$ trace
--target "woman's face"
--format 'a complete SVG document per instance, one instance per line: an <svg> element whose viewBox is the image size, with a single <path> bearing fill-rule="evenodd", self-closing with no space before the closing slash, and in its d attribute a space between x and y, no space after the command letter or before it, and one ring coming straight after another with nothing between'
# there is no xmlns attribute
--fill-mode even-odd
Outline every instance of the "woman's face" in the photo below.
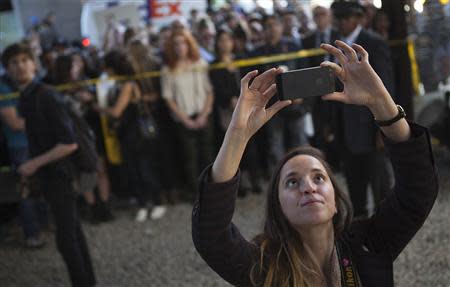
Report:
<svg viewBox="0 0 450 287"><path fill-rule="evenodd" d="M179 59L187 57L189 50L189 49L187 41L184 36L180 35L174 37L174 49L175 53Z"/></svg>
<svg viewBox="0 0 450 287"><path fill-rule="evenodd" d="M221 53L222 54L226 53L230 53L232 52L234 47L234 43L233 40L229 34L225 33L223 33L218 39L217 45Z"/></svg>
<svg viewBox="0 0 450 287"><path fill-rule="evenodd" d="M330 222L337 211L335 200L334 188L325 168L319 160L309 155L298 155L287 161L281 170L278 188L278 194L281 207L283 213L294 228L301 228Z"/></svg>
<svg viewBox="0 0 450 287"><path fill-rule="evenodd" d="M72 80L79 80L81 76L84 65L82 59L77 59L81 57L77 56L74 56L72 59L72 61L71 76Z"/></svg>

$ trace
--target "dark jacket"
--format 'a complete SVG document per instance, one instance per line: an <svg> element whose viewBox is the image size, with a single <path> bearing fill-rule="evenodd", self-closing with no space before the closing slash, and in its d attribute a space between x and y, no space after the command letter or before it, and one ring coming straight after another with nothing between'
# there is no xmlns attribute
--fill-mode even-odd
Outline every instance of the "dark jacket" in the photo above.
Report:
<svg viewBox="0 0 450 287"><path fill-rule="evenodd" d="M304 50L305 49L312 49L319 48L321 43L319 33L320 32L316 30L304 38L302 40ZM325 59L325 55L318 55L320 56L316 56L310 57L308 58L309 64L309 66L319 66ZM338 33L335 29L331 29L330 32L329 38L327 42L329 44L334 45L334 41L338 39Z"/></svg>
<svg viewBox="0 0 450 287"><path fill-rule="evenodd" d="M53 89L37 80L34 80L21 92L18 107L25 120L25 124L26 134L29 145L29 149L31 157L36 157L48 151L58 144L73 144L78 142L73 123L65 107L62 96ZM49 164L39 170L39 173L55 172L62 173L69 177L73 176L74 168L68 157Z"/></svg>
<svg viewBox="0 0 450 287"><path fill-rule="evenodd" d="M341 243L348 243L352 254L352 259L361 279L362 287L387 287L394 286L393 279L393 262L421 227L430 212L438 192L438 182L428 133L426 129L411 123L412 137L408 141L400 143L393 143L385 139L385 143L394 167L396 183L395 189L380 204L375 214L368 220L354 222L337 240ZM192 234L195 247L207 264L223 278L231 284L239 286L251 286L249 279L250 269L259 257L259 250L257 245L246 240L240 233L237 227L231 222L234 210L237 191L239 183L239 172L231 181L220 183L211 183L209 179L210 167L202 173L200 184L200 190L197 201L194 205L192 221Z"/></svg>
<svg viewBox="0 0 450 287"><path fill-rule="evenodd" d="M341 121L338 122L343 126L338 127L337 135L341 137L340 140L346 150L353 154L360 154L372 152L376 151L376 133L377 129L373 120L373 117L369 110L365 107L353 105L345 105L341 104L340 109ZM369 54L369 61L374 70L380 77L390 94L394 97L394 82L391 58L389 48L386 42L378 35L368 31L363 28L354 43L361 45Z"/></svg>
<svg viewBox="0 0 450 287"><path fill-rule="evenodd" d="M313 145L322 149L326 149L327 141L325 138L325 129L331 129L331 124L336 121L336 109L337 103L332 101L325 101L320 98L322 97L315 97L310 99L311 109L315 133L313 139ZM302 40L303 46L306 49L312 49L319 48L321 42L319 32L316 30ZM327 56L323 55L308 57L309 66L312 67L319 66L324 60L333 61L332 55L328 54ZM339 38L338 32L334 29L330 29L329 35L327 43L334 45L335 40Z"/></svg>

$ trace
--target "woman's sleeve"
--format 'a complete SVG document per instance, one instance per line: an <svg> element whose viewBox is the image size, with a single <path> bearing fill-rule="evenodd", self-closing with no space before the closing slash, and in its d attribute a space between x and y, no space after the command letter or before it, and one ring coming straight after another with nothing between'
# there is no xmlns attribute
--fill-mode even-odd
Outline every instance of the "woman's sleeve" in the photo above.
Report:
<svg viewBox="0 0 450 287"><path fill-rule="evenodd" d="M211 82L208 71L209 67L207 62L203 61L202 60L200 65L201 73L201 83L207 95L213 92L213 88Z"/></svg>
<svg viewBox="0 0 450 287"><path fill-rule="evenodd" d="M249 278L250 270L258 252L256 245L249 242L241 235L238 229L232 222L239 181L239 173L229 181L221 183L213 183L209 181L211 166L204 170L200 177L200 184L198 197L193 207L192 220L192 236L195 247L201 256L212 269L224 279L230 283L237 286L249 286Z"/></svg>
<svg viewBox="0 0 450 287"><path fill-rule="evenodd" d="M163 99L174 99L174 96L171 82L174 81L169 73L169 72L167 67L163 67L161 70L161 94Z"/></svg>
<svg viewBox="0 0 450 287"><path fill-rule="evenodd" d="M436 169L431 147L430 138L427 129L418 125L410 123L411 131L411 137L408 141L399 143L393 143L386 139L384 140L394 168L395 180L395 187L380 204L372 220L373 228L394 260L422 226L431 210L437 196L438 190L438 182Z"/></svg>

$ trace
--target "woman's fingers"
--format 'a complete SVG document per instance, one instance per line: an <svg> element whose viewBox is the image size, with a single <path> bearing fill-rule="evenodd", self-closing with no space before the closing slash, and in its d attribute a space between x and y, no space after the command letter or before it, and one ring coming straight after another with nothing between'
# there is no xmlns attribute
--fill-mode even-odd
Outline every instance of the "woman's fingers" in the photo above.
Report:
<svg viewBox="0 0 450 287"><path fill-rule="evenodd" d="M267 116L267 121L271 119L275 114L285 107L291 105L292 101L290 100L284 100L282 101L278 101L271 106L271 107L266 110Z"/></svg>
<svg viewBox="0 0 450 287"><path fill-rule="evenodd" d="M335 93L328 94L324 96L320 97L324 100L328 100L337 101L345 103L348 103L348 97L344 94L346 93L340 92L333 92Z"/></svg>
<svg viewBox="0 0 450 287"><path fill-rule="evenodd" d="M342 49L347 57L348 60L352 62L357 62L358 60L357 54L356 53L354 49L353 49L344 42L339 40L336 40L335 42L338 47Z"/></svg>
<svg viewBox="0 0 450 287"><path fill-rule="evenodd" d="M257 70L253 70L245 75L241 80L241 88L243 89L247 89L250 81L258 74L258 72Z"/></svg>
<svg viewBox="0 0 450 287"><path fill-rule="evenodd" d="M276 84L272 84L271 86L262 93L262 97L263 97L264 104L268 104L266 103L275 95L277 91Z"/></svg>
<svg viewBox="0 0 450 287"><path fill-rule="evenodd" d="M320 64L321 67L327 67L331 68L336 76L342 81L344 80L344 71L342 67L335 63L329 61L325 61Z"/></svg>
<svg viewBox="0 0 450 287"><path fill-rule="evenodd" d="M368 52L361 46L357 44L353 44L352 46L361 56L361 60L363 61L367 61L368 63L369 57Z"/></svg>
<svg viewBox="0 0 450 287"><path fill-rule="evenodd" d="M273 68L266 71L260 75L255 78L251 84L249 88L249 89L254 90L260 90L264 85L265 84L274 80L276 74L278 69L274 68Z"/></svg>
<svg viewBox="0 0 450 287"><path fill-rule="evenodd" d="M264 81L260 88L261 91L264 91L271 87L271 85L275 83L276 81L277 75L283 73L283 69L279 67L278 66L275 71L272 79L269 80L265 82Z"/></svg>
<svg viewBox="0 0 450 287"><path fill-rule="evenodd" d="M342 65L346 64L348 61L348 60L341 50L329 44L321 44L321 46L320 47L325 50L329 53L333 55Z"/></svg>

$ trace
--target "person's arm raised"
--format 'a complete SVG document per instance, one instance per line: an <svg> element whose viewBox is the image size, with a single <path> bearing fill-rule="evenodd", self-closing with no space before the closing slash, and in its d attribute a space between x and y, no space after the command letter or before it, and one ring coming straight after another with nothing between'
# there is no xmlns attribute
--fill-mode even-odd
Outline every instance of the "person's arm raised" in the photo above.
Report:
<svg viewBox="0 0 450 287"><path fill-rule="evenodd" d="M259 71L254 71L250 72L243 77L241 81L241 90L239 98L220 150L215 160L212 168L211 177L213 182L224 182L229 180L234 177L238 169L246 146L251 137L268 121L279 111L283 108L291 104L291 100L278 101L270 107L266 108L267 103L275 95L276 91L275 78L283 70L273 68L256 77ZM254 80L250 83L254 77Z"/></svg>
<svg viewBox="0 0 450 287"><path fill-rule="evenodd" d="M349 104L362 105L367 107L372 113L376 120L382 121L394 118L399 111L380 78L369 64L369 55L360 45L354 44L351 47L341 41L335 41L336 45L343 50L341 50L329 44L322 44L321 47L333 55L339 62L341 66L331 62L325 61L320 66L326 66L331 68L344 85L344 91L330 94L322 98L326 100L334 100ZM404 118L391 125L381 128L386 137L395 142L402 142L409 139L411 133L409 125ZM360 60L358 57L359 52Z"/></svg>

